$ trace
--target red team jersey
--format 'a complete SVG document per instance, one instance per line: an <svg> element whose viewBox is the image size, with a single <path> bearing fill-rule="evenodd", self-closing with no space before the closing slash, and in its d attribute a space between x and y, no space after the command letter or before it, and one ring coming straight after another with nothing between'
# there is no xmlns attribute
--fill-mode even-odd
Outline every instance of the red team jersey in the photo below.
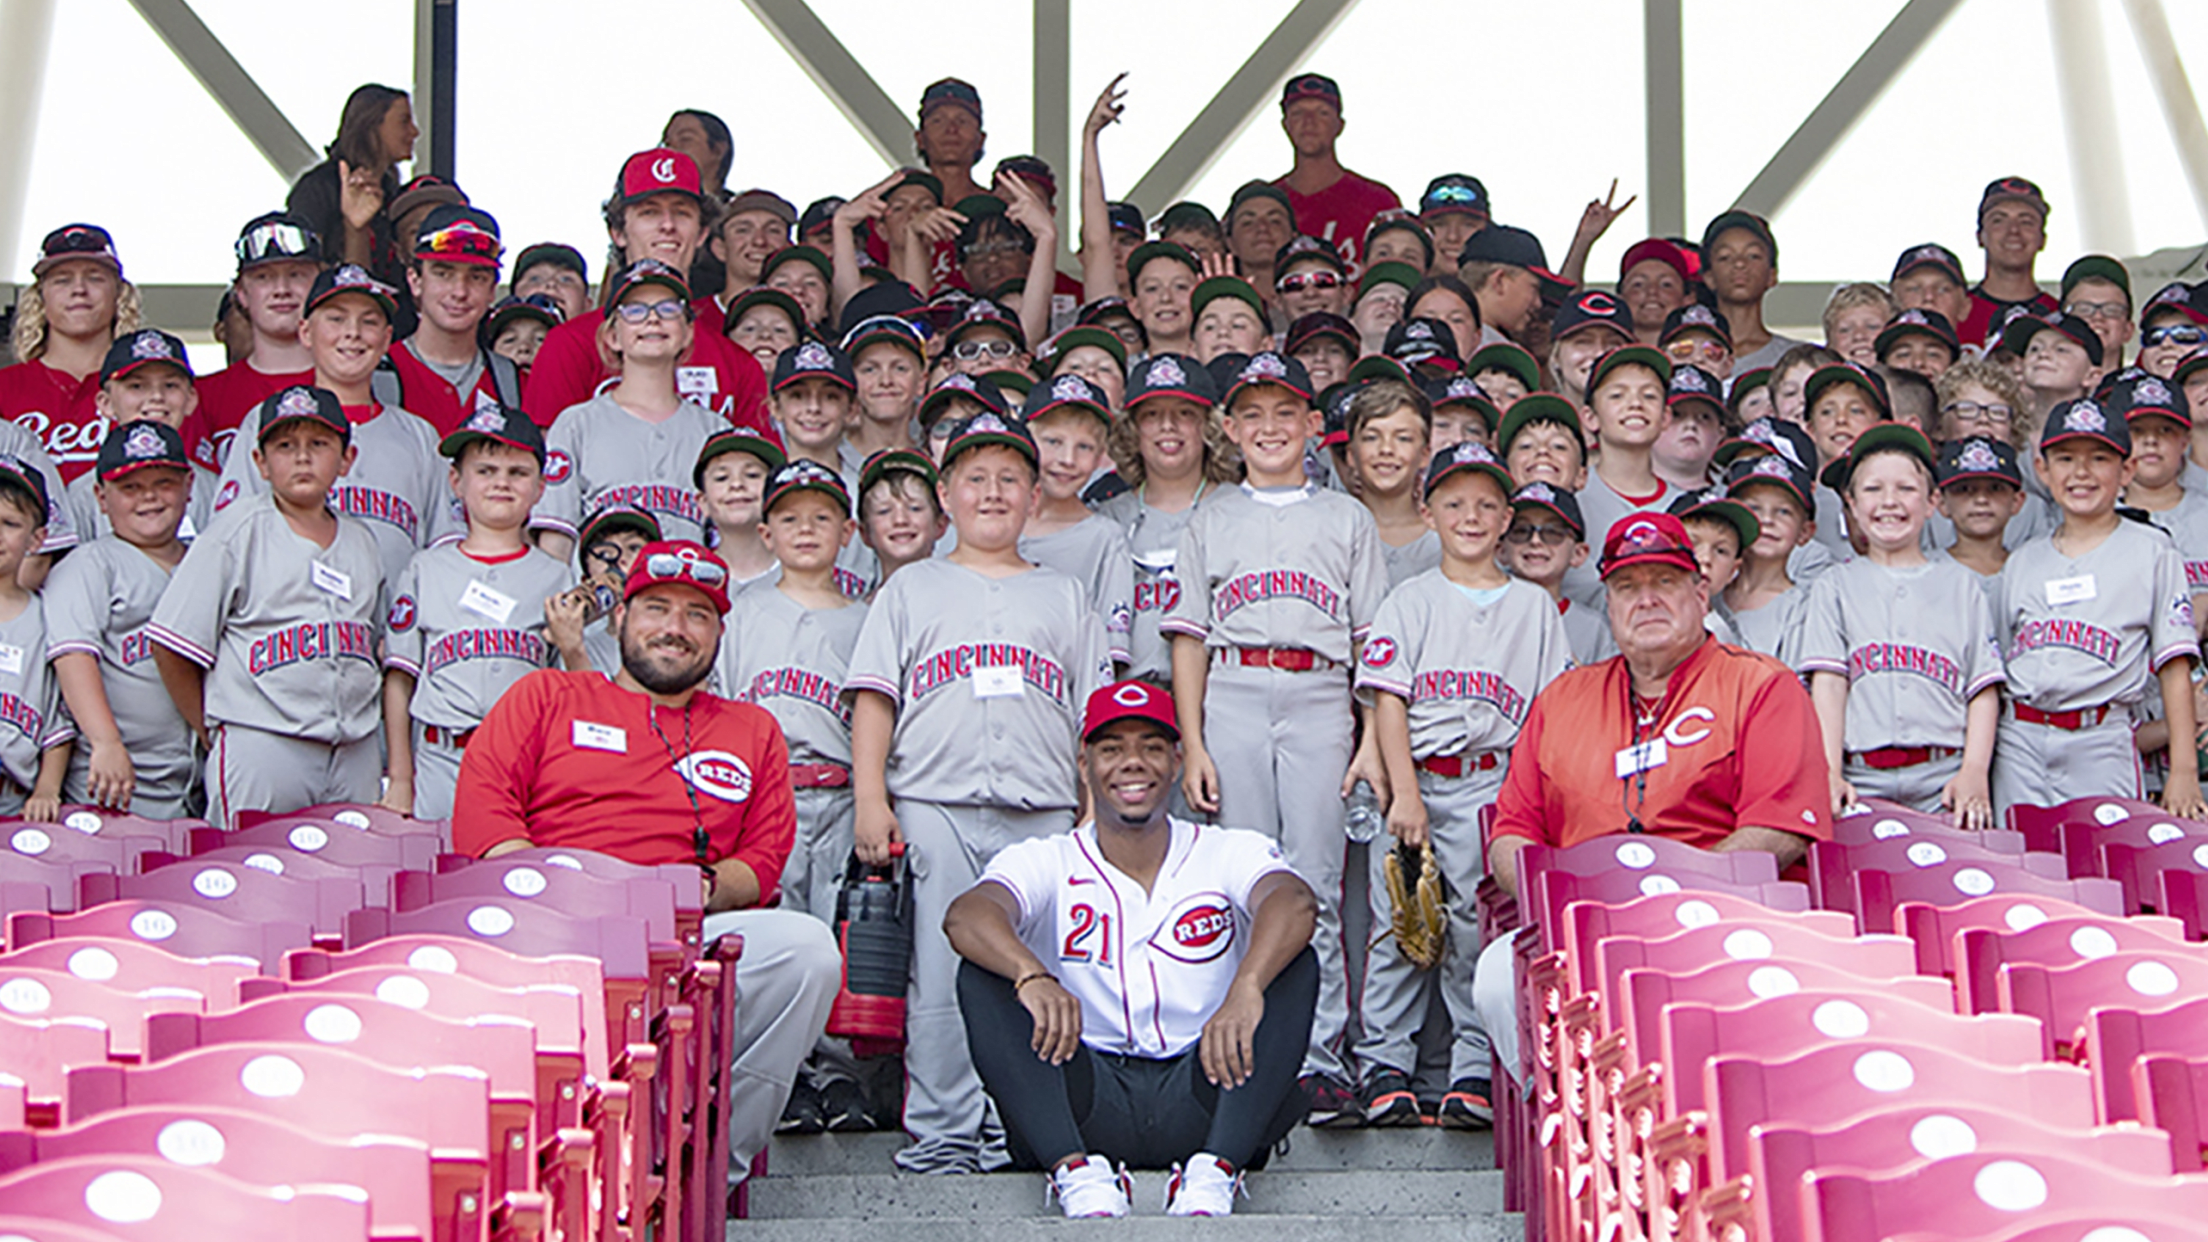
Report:
<svg viewBox="0 0 2208 1242"><path fill-rule="evenodd" d="M398 374L404 399L401 408L424 419L443 437L458 429L461 423L478 408L476 402L479 397L502 404L491 365L486 361L476 377L473 388L464 398L445 378L420 360L407 342L394 342L388 353L388 359Z"/></svg>
<svg viewBox="0 0 2208 1242"><path fill-rule="evenodd" d="M99 385L97 373L80 380L38 361L29 361L0 369L0 417L21 426L37 438L66 483L92 467L107 428L106 419L97 412L94 401Z"/></svg>
<svg viewBox="0 0 2208 1242"><path fill-rule="evenodd" d="M676 370L679 394L735 423L772 435L766 380L755 358L724 335L725 312L710 296L692 303L696 313L694 342L687 360ZM601 361L596 337L604 313L595 309L550 331L534 360L523 396L526 410L538 425L549 428L563 410L591 399L612 374Z"/></svg>
<svg viewBox="0 0 2208 1242"><path fill-rule="evenodd" d="M240 363L195 380L200 402L196 415L197 433L189 423L186 430L186 448L193 460L207 470L221 470L233 439L246 414L270 397L293 385L313 385L316 373L311 369L293 373L266 374L255 370L247 363Z"/></svg>
<svg viewBox="0 0 2208 1242"><path fill-rule="evenodd" d="M1362 274L1361 244L1370 221L1381 212L1401 208L1397 194L1386 185L1346 170L1336 182L1315 194L1304 195L1289 186L1286 177L1274 183L1286 192L1292 208L1297 233L1329 239L1339 248L1353 280Z"/></svg>

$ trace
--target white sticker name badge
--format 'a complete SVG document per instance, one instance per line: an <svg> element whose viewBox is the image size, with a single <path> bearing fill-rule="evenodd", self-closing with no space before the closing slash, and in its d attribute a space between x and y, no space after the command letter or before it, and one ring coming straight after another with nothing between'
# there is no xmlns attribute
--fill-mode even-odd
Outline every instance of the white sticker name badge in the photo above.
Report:
<svg viewBox="0 0 2208 1242"><path fill-rule="evenodd" d="M973 688L975 699L987 699L1024 696L1024 685L1020 667L1009 666L977 666L973 671Z"/></svg>
<svg viewBox="0 0 2208 1242"><path fill-rule="evenodd" d="M623 728L587 721L577 720L572 723L572 744L579 749L590 749L622 754L627 753L626 732Z"/></svg>
<svg viewBox="0 0 2208 1242"><path fill-rule="evenodd" d="M1615 768L1617 777L1623 779L1665 765L1668 761L1668 743L1662 738L1654 738L1647 742L1623 748L1615 752Z"/></svg>
<svg viewBox="0 0 2208 1242"><path fill-rule="evenodd" d="M0 644L0 674L16 676L23 672L26 660L25 649L14 645Z"/></svg>
<svg viewBox="0 0 2208 1242"><path fill-rule="evenodd" d="M319 561L310 561L310 577L313 585L318 589L348 601L352 599L352 582L350 576Z"/></svg>
<svg viewBox="0 0 2208 1242"><path fill-rule="evenodd" d="M2048 580L2045 584L2046 597L2050 606L2059 606L2092 600L2098 595L2094 574L2085 574L2070 578Z"/></svg>
<svg viewBox="0 0 2208 1242"><path fill-rule="evenodd" d="M687 397L709 399L718 393L719 387L717 371L711 366L679 366L677 370L677 387L680 394Z"/></svg>
<svg viewBox="0 0 2208 1242"><path fill-rule="evenodd" d="M516 599L502 593L478 580L470 580L460 599L460 607L485 618L495 624L504 625L512 614L518 603Z"/></svg>

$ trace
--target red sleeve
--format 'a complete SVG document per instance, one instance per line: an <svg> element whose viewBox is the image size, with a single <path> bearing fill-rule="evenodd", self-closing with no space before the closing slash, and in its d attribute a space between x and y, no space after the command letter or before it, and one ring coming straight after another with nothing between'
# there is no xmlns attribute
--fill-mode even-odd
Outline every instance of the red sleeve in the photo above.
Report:
<svg viewBox="0 0 2208 1242"><path fill-rule="evenodd" d="M735 841L720 843L723 857L734 857L750 867L760 883L760 907L772 906L777 901L779 879L794 844L795 816L786 739L771 714L762 709L742 706L756 739L748 749L754 755L752 788Z"/></svg>
<svg viewBox="0 0 2208 1242"><path fill-rule="evenodd" d="M455 796L452 826L455 852L478 858L489 848L509 839L531 839L524 810L540 762L546 701L560 674L541 670L524 677L501 696L465 748Z"/></svg>
<svg viewBox="0 0 2208 1242"><path fill-rule="evenodd" d="M727 383L732 400L728 416L732 423L749 427L780 441L770 415L766 378L756 358L720 333L705 335L701 326L697 343L693 348L693 356L698 362L711 364Z"/></svg>
<svg viewBox="0 0 2208 1242"><path fill-rule="evenodd" d="M596 344L598 317L592 314L555 328L548 334L532 364L523 395L528 414L541 427L549 427L567 407L590 400L602 375Z"/></svg>
<svg viewBox="0 0 2208 1242"><path fill-rule="evenodd" d="M1740 827L1779 829L1822 841L1831 839L1829 778L1822 733L1810 696L1790 670L1774 667L1748 699L1737 718L1754 724L1737 731L1738 788L1735 823Z"/></svg>
<svg viewBox="0 0 2208 1242"><path fill-rule="evenodd" d="M1496 812L1488 843L1505 836L1523 837L1537 844L1551 844L1557 839L1549 825L1549 807L1540 770L1539 756L1547 711L1555 695L1545 691L1534 698L1511 753L1510 762L1495 804Z"/></svg>

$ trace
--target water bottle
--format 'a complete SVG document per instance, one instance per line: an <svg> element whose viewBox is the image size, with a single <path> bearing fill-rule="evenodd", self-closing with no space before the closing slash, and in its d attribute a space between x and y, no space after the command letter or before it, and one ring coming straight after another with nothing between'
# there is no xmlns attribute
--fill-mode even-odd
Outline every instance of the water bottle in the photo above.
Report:
<svg viewBox="0 0 2208 1242"><path fill-rule="evenodd" d="M1369 843L1381 835L1385 827L1385 817L1380 808L1375 794L1368 782L1360 780L1355 785L1345 804L1345 833L1349 841L1356 843Z"/></svg>

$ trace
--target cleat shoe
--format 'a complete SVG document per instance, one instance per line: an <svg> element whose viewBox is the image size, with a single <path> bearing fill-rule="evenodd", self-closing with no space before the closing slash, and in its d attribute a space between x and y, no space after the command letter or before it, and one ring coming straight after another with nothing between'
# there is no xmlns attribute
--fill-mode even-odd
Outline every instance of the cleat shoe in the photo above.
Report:
<svg viewBox="0 0 2208 1242"><path fill-rule="evenodd" d="M1107 1160L1091 1155L1082 1155L1049 1174L1046 1198L1054 1195L1068 1219L1125 1217L1130 1213L1132 1183L1125 1169L1115 1169Z"/></svg>
<svg viewBox="0 0 2208 1242"><path fill-rule="evenodd" d="M1166 1189L1165 1208L1167 1215L1189 1217L1224 1217L1232 1215L1233 1201L1239 1195L1246 1195L1242 1174L1211 1154L1200 1152L1191 1157L1185 1166L1175 1165Z"/></svg>
<svg viewBox="0 0 2208 1242"><path fill-rule="evenodd" d="M1490 1080L1485 1079L1462 1079L1452 1084L1450 1091L1442 1099L1438 1122L1443 1127L1464 1130L1482 1130L1491 1128L1493 1120Z"/></svg>
<svg viewBox="0 0 2208 1242"><path fill-rule="evenodd" d="M835 1133L864 1133L879 1128L868 1109L865 1091L857 1082L840 1079L829 1082L820 1092L820 1109L826 1130Z"/></svg>
<svg viewBox="0 0 2208 1242"><path fill-rule="evenodd" d="M1376 1127L1407 1127L1421 1124L1419 1104L1405 1075L1392 1069L1378 1066L1369 1078L1362 1102L1363 1118L1366 1125Z"/></svg>
<svg viewBox="0 0 2208 1242"><path fill-rule="evenodd" d="M1321 1073L1303 1076L1299 1084L1309 1102L1305 1124L1315 1128L1356 1128L1363 1124L1363 1107L1354 1092L1337 1080Z"/></svg>
<svg viewBox="0 0 2208 1242"><path fill-rule="evenodd" d="M774 1132L781 1135L808 1135L821 1133L826 1127L821 1096L818 1090L810 1084L801 1080L793 1085L784 1110Z"/></svg>

